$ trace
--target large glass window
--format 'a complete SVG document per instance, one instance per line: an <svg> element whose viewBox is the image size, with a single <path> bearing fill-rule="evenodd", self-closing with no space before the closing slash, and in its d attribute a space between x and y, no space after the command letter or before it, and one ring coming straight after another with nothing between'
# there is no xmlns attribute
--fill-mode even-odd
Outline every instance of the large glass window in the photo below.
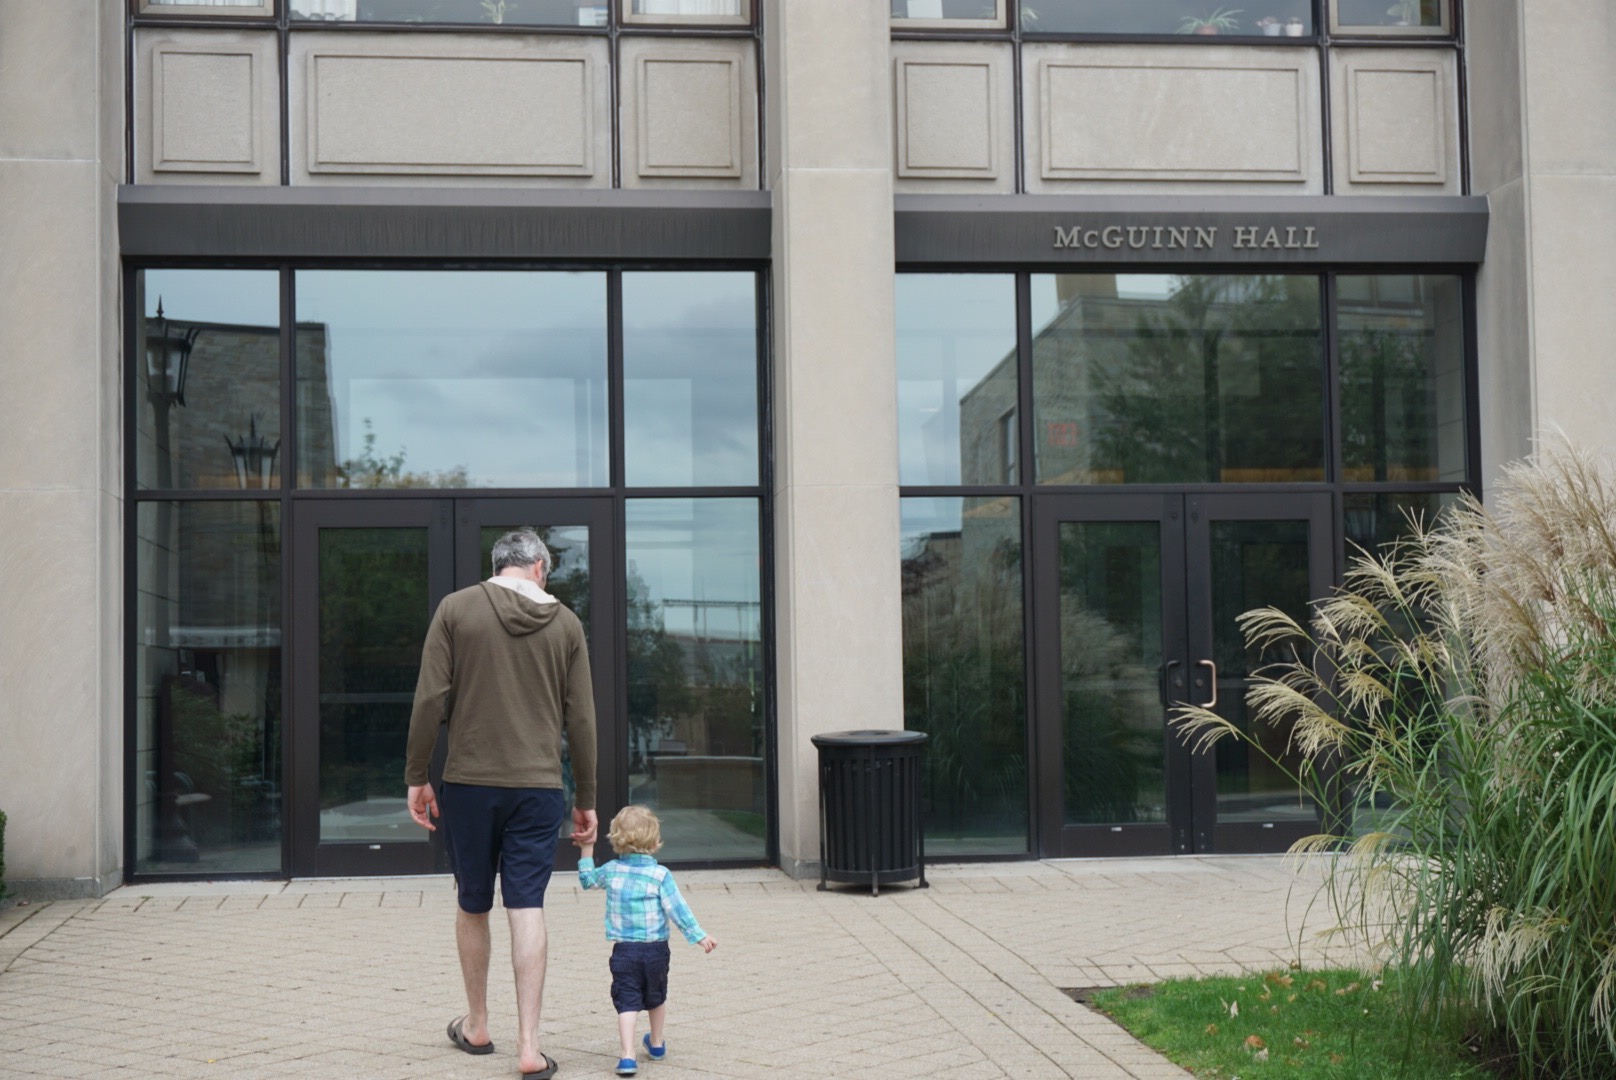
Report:
<svg viewBox="0 0 1616 1080"><path fill-rule="evenodd" d="M1323 335L1318 277L1296 275L1201 275L1084 274L1032 276L1034 428L1037 481L1048 484L1291 482L1325 480Z"/></svg>
<svg viewBox="0 0 1616 1080"><path fill-rule="evenodd" d="M1027 743L1022 601L1022 542L1019 498L902 498L901 502L903 621L904 728L928 733L923 762L923 794L927 851L936 854L1017 853L1028 849Z"/></svg>
<svg viewBox="0 0 1616 1080"><path fill-rule="evenodd" d="M241 873L281 868L281 643L280 576L281 528L278 502L195 502L143 501L136 510L136 591L134 599L135 733L133 751L134 871L141 873Z"/></svg>
<svg viewBox="0 0 1616 1080"><path fill-rule="evenodd" d="M677 24L725 24L746 23L750 21L749 0L623 0L622 17L626 23Z"/></svg>
<svg viewBox="0 0 1616 1080"><path fill-rule="evenodd" d="M1312 0L1250 0L1246 3L1219 5L1196 0L1025 0L1019 6L1022 31L1046 33L1151 35L1160 34L1187 34L1199 36L1243 36L1300 37L1313 35Z"/></svg>
<svg viewBox="0 0 1616 1080"><path fill-rule="evenodd" d="M595 487L607 485L606 280L604 273L556 273L409 271L301 271L296 275L299 480L301 486L333 488L550 488Z"/></svg>
<svg viewBox="0 0 1616 1080"><path fill-rule="evenodd" d="M152 270L138 276L134 387L136 482L141 489L255 489L278 486L281 459L279 274L272 271Z"/></svg>
<svg viewBox="0 0 1616 1080"><path fill-rule="evenodd" d="M629 725L629 800L655 808L661 818L666 858L681 860L762 859L766 849L766 829L759 507L756 499L630 499L626 505L627 700Z"/></svg>
<svg viewBox="0 0 1616 1080"><path fill-rule="evenodd" d="M718 273L624 273L623 278L625 479L635 487L753 485L758 479L758 351L756 275L748 272Z"/></svg>
<svg viewBox="0 0 1616 1080"><path fill-rule="evenodd" d="M1466 474L1466 431L1463 304L1460 278L1449 275L1343 275L1337 279L1337 317L1340 339L1340 372L1344 479L1351 481L1462 481Z"/></svg>
<svg viewBox="0 0 1616 1080"><path fill-rule="evenodd" d="M1017 483L1019 465L1015 449L1019 434L1014 277L1010 275L904 274L896 279L896 302L900 475L902 484L920 485Z"/></svg>

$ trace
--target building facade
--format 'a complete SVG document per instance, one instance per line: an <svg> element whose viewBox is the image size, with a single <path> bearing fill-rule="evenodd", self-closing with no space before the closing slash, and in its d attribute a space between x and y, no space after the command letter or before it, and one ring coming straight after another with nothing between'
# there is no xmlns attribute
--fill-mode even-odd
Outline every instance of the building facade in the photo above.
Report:
<svg viewBox="0 0 1616 1080"><path fill-rule="evenodd" d="M814 733L907 726L928 732L924 789L928 852L971 859L1278 850L1315 826L1316 811L1275 762L1234 748L1196 754L1167 728L1174 703L1210 703L1242 723L1246 680L1264 658L1241 641L1237 615L1270 604L1303 616L1357 548L1381 545L1526 453L1541 430L1606 447L1616 370L1604 354L1616 268L1616 13L1567 0L1257 0L1238 11L1170 0L0 0L0 365L0 798L11 884L35 895L92 895L139 878L431 873L443 855L402 810L403 740L422 634L438 598L485 575L492 538L515 524L539 527L558 557L553 587L585 619L599 709L603 811L634 800L659 809L674 863L815 869L820 854Z"/></svg>

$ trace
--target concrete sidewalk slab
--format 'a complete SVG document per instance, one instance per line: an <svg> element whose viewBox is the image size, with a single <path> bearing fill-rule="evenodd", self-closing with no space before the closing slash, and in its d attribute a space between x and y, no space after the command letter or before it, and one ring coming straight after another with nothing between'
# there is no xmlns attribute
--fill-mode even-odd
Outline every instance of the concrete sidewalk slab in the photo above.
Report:
<svg viewBox="0 0 1616 1080"><path fill-rule="evenodd" d="M678 879L700 921L722 944L710 957L676 942L669 1006L669 1058L642 1070L660 1080L742 1076L1163 1078L1185 1074L1061 992L1063 988L1351 959L1344 950L1321 947L1301 923L1321 876L1316 865L1295 876L1280 857L1183 858L1004 863L928 867L929 889L891 888L877 898L845 886L826 894L773 870L685 872ZM328 881L187 883L128 886L101 900L46 904L0 912L0 1076L490 1078L517 1076L507 931L495 912L491 1022L498 1053L474 1059L450 1047L442 1030L463 1008L452 934L454 894L446 877ZM602 898L560 874L549 898L550 957L542 1043L568 1076L610 1076L616 1060L615 1023L608 996Z"/></svg>

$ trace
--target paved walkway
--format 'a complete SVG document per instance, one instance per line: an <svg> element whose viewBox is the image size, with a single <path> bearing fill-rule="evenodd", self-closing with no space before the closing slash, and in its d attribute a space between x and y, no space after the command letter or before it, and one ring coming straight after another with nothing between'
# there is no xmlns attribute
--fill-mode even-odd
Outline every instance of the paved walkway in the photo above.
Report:
<svg viewBox="0 0 1616 1080"><path fill-rule="evenodd" d="M722 944L710 957L676 942L666 1062L641 1067L650 1080L754 1076L1168 1078L1186 1075L1062 993L1067 988L1332 960L1311 935L1329 919L1314 899L1317 870L1295 877L1278 857L1224 857L986 864L930 868L930 890L891 888L877 898L841 887L826 895L771 870L688 872L679 876L699 920ZM453 893L447 878L126 886L102 900L39 904L0 911L0 1076L458 1078L513 1078L515 1037L505 928L496 911L491 1023L498 1054L473 1058L451 1048L442 1032L463 1001L452 943ZM569 874L553 882L548 911L551 947L542 1041L566 1077L610 1076L617 1056L598 893L583 893Z"/></svg>

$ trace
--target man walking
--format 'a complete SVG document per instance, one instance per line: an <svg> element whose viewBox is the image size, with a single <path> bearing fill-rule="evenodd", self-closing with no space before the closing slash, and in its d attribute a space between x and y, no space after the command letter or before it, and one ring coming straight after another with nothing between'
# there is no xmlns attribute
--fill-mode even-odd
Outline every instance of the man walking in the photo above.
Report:
<svg viewBox="0 0 1616 1080"><path fill-rule="evenodd" d="M494 578L446 596L438 608L426 636L407 744L406 778L409 809L414 821L435 832L431 818L441 816L458 891L456 938L468 1006L466 1015L448 1024L449 1040L468 1054L492 1053L486 1004L490 941L489 920L496 871L510 926L518 1012L518 1063L525 1080L548 1080L558 1067L537 1045L546 961L546 930L542 908L564 815L561 739L565 730L575 782L574 837L580 844L595 840L596 744L590 666L579 618L543 589L553 564L550 553L534 530L525 528L502 535L493 548ZM448 723L448 751L441 791L435 797L427 772L441 721Z"/></svg>

